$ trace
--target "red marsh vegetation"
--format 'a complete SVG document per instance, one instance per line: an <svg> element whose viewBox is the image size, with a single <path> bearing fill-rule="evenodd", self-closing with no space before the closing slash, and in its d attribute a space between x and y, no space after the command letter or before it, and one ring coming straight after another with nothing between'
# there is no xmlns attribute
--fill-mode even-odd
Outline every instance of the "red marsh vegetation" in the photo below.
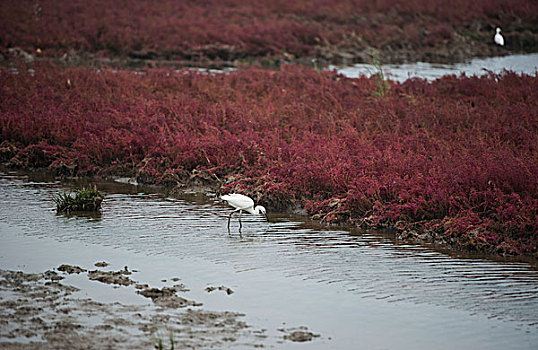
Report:
<svg viewBox="0 0 538 350"><path fill-rule="evenodd" d="M446 77L431 83L421 80L393 83L385 96L378 96L375 78L349 79L331 72L321 72L305 67L286 65L275 71L251 68L218 75L189 70L148 69L143 71L79 68L38 64L29 70L21 65L17 71L0 68L0 159L12 166L26 168L39 167L69 175L136 176L139 182L174 185L194 180L218 183L222 192L235 190L250 194L271 210L282 211L298 206L325 223L351 223L364 228L394 227L400 237L447 243L453 247L499 254L537 255L538 228L538 78L510 73L477 77Z"/></svg>
<svg viewBox="0 0 538 350"><path fill-rule="evenodd" d="M131 0L119 1L91 0L0 1L0 52L7 56L10 49L16 48L47 57L91 56L117 58L153 59L195 62L212 62L250 61L265 58L290 61L315 58L332 62L349 62L370 61L371 49L379 49L382 61L460 60L474 56L496 55L512 51L536 51L538 47L538 2L533 0L451 0L375 0L257 0L253 1L237 0L179 1L172 0L150 1ZM495 47L492 40L496 26L502 27L506 40L506 48Z"/></svg>

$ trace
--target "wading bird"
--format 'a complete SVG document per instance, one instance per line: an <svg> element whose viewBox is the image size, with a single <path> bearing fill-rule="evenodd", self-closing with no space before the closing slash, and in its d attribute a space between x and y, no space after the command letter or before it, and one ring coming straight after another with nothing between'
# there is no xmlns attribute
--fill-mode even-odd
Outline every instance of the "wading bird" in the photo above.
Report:
<svg viewBox="0 0 538 350"><path fill-rule="evenodd" d="M496 29L496 33L494 37L494 41L497 45L504 46L504 39L502 35L501 34L501 28L497 27Z"/></svg>
<svg viewBox="0 0 538 350"><path fill-rule="evenodd" d="M220 198L225 201L231 206L235 208L230 214L228 220L228 231L230 231L230 221L233 214L238 211L240 215L239 218L240 229L242 228L241 217L242 212L245 211L257 215L266 215L266 210L263 206L259 205L254 208L254 201L249 197L241 194L231 193L233 194L225 195L221 196Z"/></svg>

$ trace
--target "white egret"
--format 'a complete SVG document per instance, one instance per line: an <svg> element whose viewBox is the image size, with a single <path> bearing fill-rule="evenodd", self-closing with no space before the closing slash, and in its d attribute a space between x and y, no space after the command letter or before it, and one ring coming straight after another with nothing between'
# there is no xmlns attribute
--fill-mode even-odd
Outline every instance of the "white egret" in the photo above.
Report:
<svg viewBox="0 0 538 350"><path fill-rule="evenodd" d="M497 27L496 29L496 33L494 37L494 41L497 45L504 46L504 39L502 35L501 34L501 28Z"/></svg>
<svg viewBox="0 0 538 350"><path fill-rule="evenodd" d="M233 193L232 194L224 195L219 198L225 201L231 206L235 208L230 214L228 220L228 232L230 229L230 221L232 216L235 212L239 211L240 216L239 217L240 229L242 226L241 219L241 215L243 211L245 211L255 215L266 215L266 210L263 206L259 205L254 208L254 201L249 197L241 194Z"/></svg>

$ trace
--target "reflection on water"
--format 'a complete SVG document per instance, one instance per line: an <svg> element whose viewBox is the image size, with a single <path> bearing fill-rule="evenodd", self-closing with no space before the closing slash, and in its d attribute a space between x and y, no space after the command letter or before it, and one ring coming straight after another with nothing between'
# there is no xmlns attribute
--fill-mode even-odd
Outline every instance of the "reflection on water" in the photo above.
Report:
<svg viewBox="0 0 538 350"><path fill-rule="evenodd" d="M23 182L19 176L2 174L0 178L0 223L19 228L28 236L53 238L59 241L76 241L116 248L126 248L136 253L184 259L204 259L216 264L232 266L238 274L255 271L265 274L272 272L280 272L284 279L275 283L286 283L286 278L297 278L332 287L334 295L321 294L320 298L339 298L341 292L372 300L384 300L391 303L407 303L439 306L517 323L532 333L538 332L538 272L525 263L494 262L486 260L455 258L421 246L395 243L386 237L369 234L354 235L338 230L317 230L283 218L274 218L269 222L258 216L243 216L242 236L237 235L238 223L232 220L232 234L228 236L226 226L229 207L210 200L194 202L157 194L137 193L132 186L123 193L108 193L103 203L103 214L97 217L59 216L55 214L52 195L64 187L56 182ZM299 295L316 298L309 290L296 290Z"/></svg>
<svg viewBox="0 0 538 350"><path fill-rule="evenodd" d="M538 69L538 54L526 54L522 55L512 55L479 59L473 59L468 62L453 64L442 64L426 63L422 62L396 65L397 64L383 65L382 67L385 77L390 80L402 82L410 78L419 78L429 80L434 80L440 78L445 75L457 75L464 74L468 76L476 75L478 76L486 74L490 71L494 73L500 73L504 70L512 71L519 74L523 73L536 76ZM366 64L357 64L350 67L341 67L329 66L330 70L336 69L337 72L351 78L355 78L362 75L369 76L376 73L376 69L372 65Z"/></svg>

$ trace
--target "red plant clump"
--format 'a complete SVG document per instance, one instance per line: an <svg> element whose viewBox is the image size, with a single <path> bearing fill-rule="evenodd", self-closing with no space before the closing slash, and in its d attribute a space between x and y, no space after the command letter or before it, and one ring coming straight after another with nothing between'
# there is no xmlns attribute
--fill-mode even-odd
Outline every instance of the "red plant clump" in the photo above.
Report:
<svg viewBox="0 0 538 350"><path fill-rule="evenodd" d="M38 63L31 71L20 65L17 75L2 67L0 91L0 157L19 167L47 167L60 173L75 175L131 175L143 182L175 184L194 179L204 182L219 181L223 192L234 190L251 194L272 210L286 210L298 205L325 223L351 223L368 228L393 227L404 237L446 242L456 247L503 254L537 254L538 234L538 78L510 73L477 77L446 77L431 83L415 79L402 84L392 83L386 96L375 96L376 81L368 78L350 79L335 74L292 65L273 71L252 68L214 75L191 70L151 69L140 71L63 67Z"/></svg>
<svg viewBox="0 0 538 350"><path fill-rule="evenodd" d="M356 52L368 47L391 50L406 49L426 51L441 44L454 46L457 41L453 34L458 32L459 38L470 37L477 43L490 43L494 26L502 26L506 35L521 35L521 39L510 37L506 44L521 50L517 45L525 45L535 50L538 44L534 35L538 30L538 2L530 0L478 0L470 2L466 0L365 1L339 0L258 0L254 1L236 0L179 1L171 0L152 1L126 0L119 2L100 0L56 0L22 1L2 1L0 5L0 51L16 47L50 57L57 57L73 53L111 57L154 58L193 61L215 60L228 61L256 57L303 57L324 56L324 52ZM475 54L479 54L488 46L482 46ZM474 46L466 43L467 50Z"/></svg>

